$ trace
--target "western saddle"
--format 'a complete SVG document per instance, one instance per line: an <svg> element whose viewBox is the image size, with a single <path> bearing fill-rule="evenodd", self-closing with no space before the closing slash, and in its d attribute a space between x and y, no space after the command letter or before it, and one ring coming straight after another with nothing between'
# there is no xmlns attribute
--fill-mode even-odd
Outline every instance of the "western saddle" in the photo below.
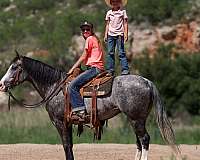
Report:
<svg viewBox="0 0 200 160"><path fill-rule="evenodd" d="M105 121L100 121L98 117L97 106L97 97L100 97L105 96L110 94L112 90L112 85L113 77L108 75L107 72L103 72L98 75L86 84L80 89L80 92L83 98L84 97L91 98L92 100L91 106L90 113L86 115L82 118L77 116L72 116L72 110L70 102L70 99L66 89L67 85L81 73L81 70L77 67L72 74L66 79L65 84L66 84L63 91L65 96L65 104L64 123L66 125L73 124L78 125L78 133L79 137L80 135L83 131L83 125L85 124L89 124L90 128L94 129L94 139L96 139L100 140L103 127Z"/></svg>

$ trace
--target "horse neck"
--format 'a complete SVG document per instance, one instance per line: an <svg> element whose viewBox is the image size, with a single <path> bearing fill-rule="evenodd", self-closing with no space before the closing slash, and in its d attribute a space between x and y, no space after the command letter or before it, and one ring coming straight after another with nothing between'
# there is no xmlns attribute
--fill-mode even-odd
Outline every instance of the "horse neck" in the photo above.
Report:
<svg viewBox="0 0 200 160"><path fill-rule="evenodd" d="M31 80L29 80L33 86L42 98L45 98L48 94L48 92L49 94L52 89L53 91L53 89L55 85L56 84L50 84L52 85L47 84L45 85L41 83L36 80L35 81L32 77Z"/></svg>
<svg viewBox="0 0 200 160"><path fill-rule="evenodd" d="M48 95L48 93L52 91L62 78L65 73L66 72L63 72L50 66L39 61L34 60L29 58L24 58L23 65L24 65L24 69L27 73L28 77L27 80L31 82L34 87L40 95L43 98Z"/></svg>

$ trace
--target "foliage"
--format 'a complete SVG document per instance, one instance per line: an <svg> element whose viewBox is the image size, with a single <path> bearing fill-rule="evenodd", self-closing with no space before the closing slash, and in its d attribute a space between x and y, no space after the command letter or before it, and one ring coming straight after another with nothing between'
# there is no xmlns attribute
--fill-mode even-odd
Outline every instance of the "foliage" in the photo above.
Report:
<svg viewBox="0 0 200 160"><path fill-rule="evenodd" d="M172 58L172 54L173 54L172 50L173 46L161 46L154 58L152 60L148 55L148 53L144 53L144 56L141 57L134 60L133 68L139 71L140 74L154 82L160 91L162 97L168 111L171 115L177 112L182 111L187 111L191 114L196 115L200 115L200 103L199 105L200 97L200 80L199 82L200 76L200 54L179 54Z"/></svg>
<svg viewBox="0 0 200 160"><path fill-rule="evenodd" d="M48 62L52 65L57 66L66 70L70 67L73 60L72 54L70 53L69 49L71 45L71 40L72 36L76 34L80 35L80 30L79 26L82 21L88 20L94 23L96 31L101 30L105 27L102 24L104 15L104 11L100 10L97 12L92 10L92 9L86 12L81 11L79 7L85 7L88 3L95 4L93 1L77 1L69 1L61 0L57 1L51 0L47 2L47 0L18 0L11 2L17 7L8 12L0 11L0 20L1 18L0 27L0 50L5 51L13 48L25 43L31 49L45 49L49 51L50 55L48 58ZM35 46L32 44L27 44L26 39L33 39L37 42ZM6 7L8 5L6 0L0 3L2 7ZM98 8L98 7L102 8L102 4L97 4L94 6Z"/></svg>
<svg viewBox="0 0 200 160"><path fill-rule="evenodd" d="M175 20L180 20L180 17L183 17L187 12L190 7L189 6L188 0L181 0L183 1L177 0L144 0L136 1L138 0L133 0L128 2L128 13L131 19L132 20L136 20L139 22L144 21L148 21L152 23L155 23L160 22L166 19L172 18Z"/></svg>
<svg viewBox="0 0 200 160"><path fill-rule="evenodd" d="M88 5L93 3L94 5L94 1L92 0L71 0L70 3L74 6L78 8L80 8Z"/></svg>
<svg viewBox="0 0 200 160"><path fill-rule="evenodd" d="M55 1L53 0L16 0L15 2L17 6L18 6L21 11L25 12L29 11L27 12L32 12L30 11L35 12L37 10L47 10L54 7L55 3Z"/></svg>
<svg viewBox="0 0 200 160"><path fill-rule="evenodd" d="M0 8L8 7L10 4L10 0L1 0L0 3Z"/></svg>

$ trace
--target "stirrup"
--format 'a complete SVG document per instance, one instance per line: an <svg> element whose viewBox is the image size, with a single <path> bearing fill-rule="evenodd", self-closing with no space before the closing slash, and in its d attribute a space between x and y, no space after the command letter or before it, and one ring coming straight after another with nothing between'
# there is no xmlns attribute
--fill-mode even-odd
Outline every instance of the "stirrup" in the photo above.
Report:
<svg viewBox="0 0 200 160"><path fill-rule="evenodd" d="M84 121L85 121L86 113L84 110L80 110L82 111L78 111L72 112L71 118L75 120Z"/></svg>

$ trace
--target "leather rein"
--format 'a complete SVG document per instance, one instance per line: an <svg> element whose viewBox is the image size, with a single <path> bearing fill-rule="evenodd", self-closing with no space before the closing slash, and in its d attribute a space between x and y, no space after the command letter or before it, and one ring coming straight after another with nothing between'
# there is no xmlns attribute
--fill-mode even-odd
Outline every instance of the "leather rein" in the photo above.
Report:
<svg viewBox="0 0 200 160"><path fill-rule="evenodd" d="M14 98L12 99L14 100L19 104L24 106L26 108L36 108L48 102L62 90L64 85L65 85L65 82L69 75L70 74L66 74L65 78L61 81L49 95L41 100L40 102L33 104L26 104L17 99L12 93L11 90L10 86L8 89L9 96L8 103L8 108L10 111L11 106L10 108L10 97ZM18 82L20 74L21 73L23 69L21 67L18 71L16 76L13 81L14 81L14 85L18 85L19 81Z"/></svg>

